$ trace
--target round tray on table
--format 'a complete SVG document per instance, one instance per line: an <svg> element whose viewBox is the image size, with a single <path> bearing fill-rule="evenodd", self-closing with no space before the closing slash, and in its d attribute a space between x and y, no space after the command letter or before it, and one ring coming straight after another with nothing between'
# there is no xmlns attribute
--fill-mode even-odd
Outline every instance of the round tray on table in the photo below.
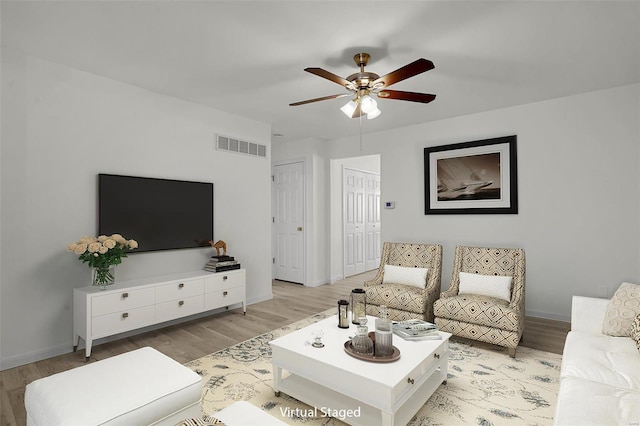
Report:
<svg viewBox="0 0 640 426"><path fill-rule="evenodd" d="M393 352L391 356L383 357L375 356L375 354L371 356L362 354L355 352L351 344L351 340L349 340L344 343L344 348L346 353L355 358L366 361L372 362L383 363L387 363L397 361L400 357L400 352L397 347L393 346Z"/></svg>

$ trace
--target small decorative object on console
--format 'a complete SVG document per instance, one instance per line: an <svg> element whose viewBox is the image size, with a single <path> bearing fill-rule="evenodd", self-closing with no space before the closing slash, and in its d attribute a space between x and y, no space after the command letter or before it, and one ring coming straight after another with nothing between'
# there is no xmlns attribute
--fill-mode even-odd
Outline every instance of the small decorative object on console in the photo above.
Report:
<svg viewBox="0 0 640 426"><path fill-rule="evenodd" d="M366 317L366 294L364 289L360 288L352 289L351 296L352 324L359 324L359 319L365 317Z"/></svg>
<svg viewBox="0 0 640 426"><path fill-rule="evenodd" d="M115 266L121 263L123 258L127 257L126 250L139 248L136 240L124 238L121 234L114 234L110 236L102 235L95 237L90 237L86 236L80 239L76 242L68 245L67 250L76 254L83 263L87 263L92 269L92 285L99 286L104 290L107 285L115 283Z"/></svg>
<svg viewBox="0 0 640 426"><path fill-rule="evenodd" d="M232 256L227 255L226 243L222 240L218 240L215 244L212 239L208 242L212 247L216 249L216 255L212 256L203 269L210 272L222 272L241 268L241 264ZM220 250L222 250L222 254L220 254Z"/></svg>
<svg viewBox="0 0 640 426"><path fill-rule="evenodd" d="M213 240L210 240L209 243L212 247L216 249L216 253L219 257L220 255L220 250L222 250L222 255L226 255L227 250L226 249L226 244L223 240L219 240L213 244Z"/></svg>
<svg viewBox="0 0 640 426"><path fill-rule="evenodd" d="M205 265L204 270L211 272L222 272L241 268L240 262L236 260L233 256L223 255L218 256L211 256L210 260Z"/></svg>

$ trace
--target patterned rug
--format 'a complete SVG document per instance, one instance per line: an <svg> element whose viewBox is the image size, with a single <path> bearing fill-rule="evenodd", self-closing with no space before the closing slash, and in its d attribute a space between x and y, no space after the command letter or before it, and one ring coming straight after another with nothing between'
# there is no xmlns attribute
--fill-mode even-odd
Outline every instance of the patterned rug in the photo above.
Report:
<svg viewBox="0 0 640 426"><path fill-rule="evenodd" d="M450 343L450 358L447 384L440 387L408 424L412 426L425 425L552 425L559 383L561 355L554 354L524 347L518 347L516 359L510 358L505 350L451 338ZM291 425L343 425L339 418L329 417L319 409L314 409L282 393L279 398L274 395L269 341L335 314L332 309L251 339L186 364L202 376L203 390L202 407L205 418L212 416L218 411L236 401L245 400Z"/></svg>

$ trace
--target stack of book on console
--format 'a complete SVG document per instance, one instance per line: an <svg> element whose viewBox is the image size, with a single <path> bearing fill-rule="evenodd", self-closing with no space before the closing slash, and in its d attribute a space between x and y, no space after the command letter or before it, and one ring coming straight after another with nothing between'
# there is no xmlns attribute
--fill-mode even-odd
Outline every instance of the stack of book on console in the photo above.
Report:
<svg viewBox="0 0 640 426"><path fill-rule="evenodd" d="M406 340L437 340L442 338L435 324L426 321L415 319L397 322L393 322L392 327L395 334Z"/></svg>
<svg viewBox="0 0 640 426"><path fill-rule="evenodd" d="M224 255L218 256L212 256L205 266L204 269L211 272L220 272L237 269L240 269L241 267L240 263L232 256Z"/></svg>

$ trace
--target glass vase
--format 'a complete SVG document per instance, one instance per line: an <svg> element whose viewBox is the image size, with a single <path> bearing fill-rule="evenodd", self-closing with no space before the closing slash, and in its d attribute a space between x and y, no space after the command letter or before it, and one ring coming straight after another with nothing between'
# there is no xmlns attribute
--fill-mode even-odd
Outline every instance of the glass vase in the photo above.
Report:
<svg viewBox="0 0 640 426"><path fill-rule="evenodd" d="M115 265L110 265L106 267L96 267L92 268L92 286L99 286L101 290L105 290L106 286L111 285L115 283Z"/></svg>
<svg viewBox="0 0 640 426"><path fill-rule="evenodd" d="M393 353L393 345L392 322L391 320L387 318L387 307L381 304L379 318L376 318L375 323L375 354L379 357L390 357Z"/></svg>
<svg viewBox="0 0 640 426"><path fill-rule="evenodd" d="M362 316L359 320L359 324L357 327L357 335L353 337L351 342L352 348L355 352L360 354L369 356L373 356L374 352L374 344L372 340L368 335L367 318Z"/></svg>

